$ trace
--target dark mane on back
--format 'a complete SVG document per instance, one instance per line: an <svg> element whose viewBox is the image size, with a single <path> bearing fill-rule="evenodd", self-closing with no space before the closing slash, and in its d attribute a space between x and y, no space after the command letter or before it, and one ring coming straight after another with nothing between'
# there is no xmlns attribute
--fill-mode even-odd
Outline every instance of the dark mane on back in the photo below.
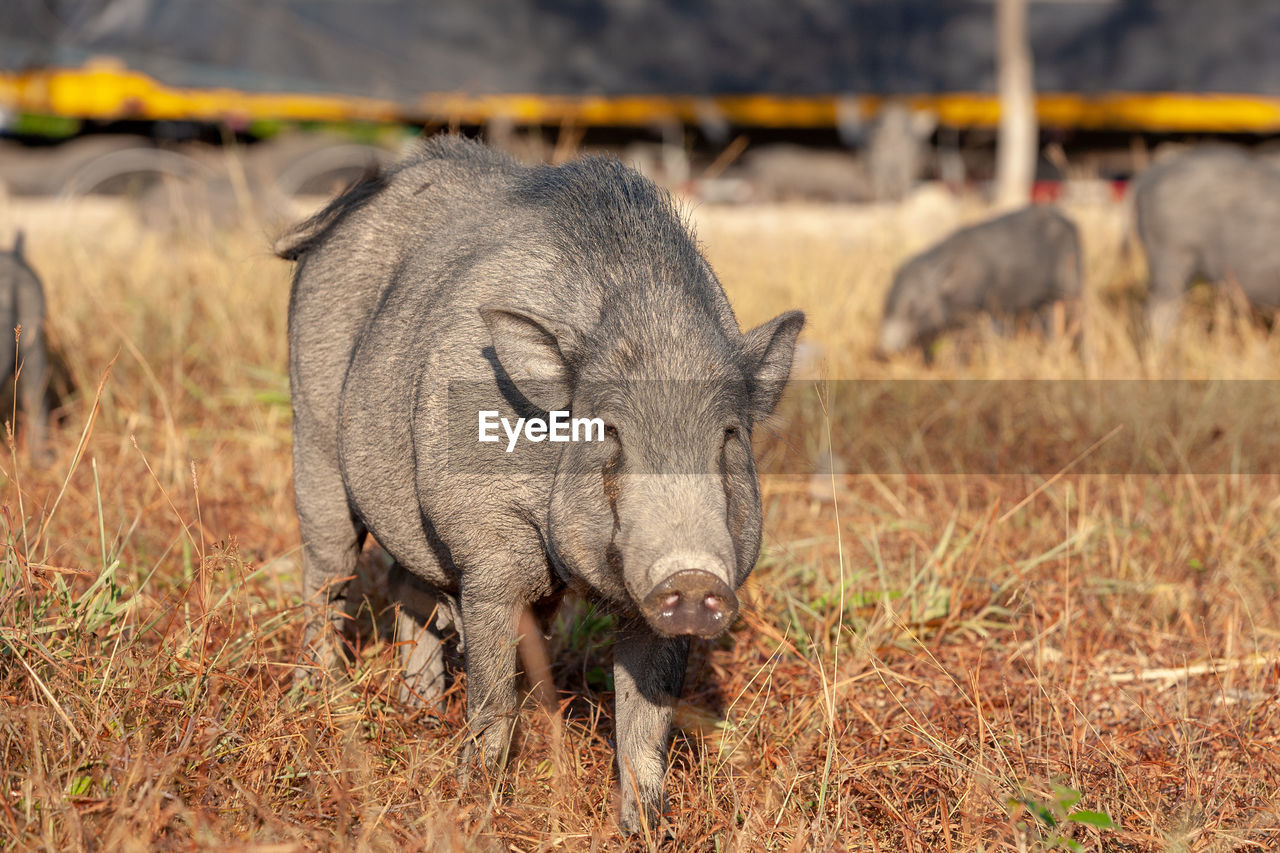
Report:
<svg viewBox="0 0 1280 853"><path fill-rule="evenodd" d="M539 211L549 252L567 294L580 287L605 293L597 322L584 332L617 367L642 375L699 376L707 376L713 365L735 364L738 328L718 280L700 252L695 234L668 192L614 158L588 157L559 166L528 169L516 179L511 191L512 201Z"/></svg>
<svg viewBox="0 0 1280 853"><path fill-rule="evenodd" d="M347 216L363 207L383 190L388 185L388 177L378 165L372 164L363 175L347 187L334 199L320 211L280 236L273 244L273 252L282 259L296 261L316 246L324 241L335 226Z"/></svg>
<svg viewBox="0 0 1280 853"><path fill-rule="evenodd" d="M641 262L683 269L700 262L693 233L678 211L669 194L636 171L613 158L591 156L557 166L543 166L524 171L511 191L516 202L547 211L546 221L551 223L554 247L569 260L587 265L593 275L607 274L615 264Z"/></svg>
<svg viewBox="0 0 1280 853"><path fill-rule="evenodd" d="M454 135L439 135L419 143L413 152L397 163L384 168L372 163L361 177L347 187L322 210L283 234L273 245L274 253L285 260L297 260L325 240L345 218L361 209L390 186L400 173L411 173L415 167L433 160L447 161L478 172L511 168L515 161L477 141Z"/></svg>

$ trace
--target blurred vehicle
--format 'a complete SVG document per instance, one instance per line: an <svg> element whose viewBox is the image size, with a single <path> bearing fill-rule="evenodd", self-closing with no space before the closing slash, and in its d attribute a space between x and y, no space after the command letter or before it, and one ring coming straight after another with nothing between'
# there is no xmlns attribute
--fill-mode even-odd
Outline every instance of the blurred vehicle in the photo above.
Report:
<svg viewBox="0 0 1280 853"><path fill-rule="evenodd" d="M893 104L926 116L946 134L972 133L987 147L999 113L995 89L993 6L990 0L816 0L798 5L762 0L603 0L597 3L382 0L278 0L266 5L249 0L8 0L0 9L0 114L18 136L128 129L158 139L266 139L292 124L489 128L545 128L580 143L582 132L600 132L619 146L639 135L658 133L666 141L722 147L736 134L749 133L753 142L799 142L812 146L869 145L878 113ZM1280 6L1263 0L1178 3L1161 0L1031 0L1029 29L1036 62L1037 113L1044 132L1123 152L1132 134L1272 134L1280 132ZM285 193L322 182L333 155L325 153L310 164L280 158ZM163 158L159 171L179 169L178 160ZM347 151L346 156L367 162L371 151ZM900 196L901 177L897 185L874 196ZM344 161L329 170L346 174L354 167Z"/></svg>

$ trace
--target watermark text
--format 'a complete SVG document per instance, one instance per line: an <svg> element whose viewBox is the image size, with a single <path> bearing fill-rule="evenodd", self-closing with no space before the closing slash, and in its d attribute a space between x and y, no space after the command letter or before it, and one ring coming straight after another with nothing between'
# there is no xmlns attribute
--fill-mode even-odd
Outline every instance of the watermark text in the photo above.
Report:
<svg viewBox="0 0 1280 853"><path fill-rule="evenodd" d="M573 418L568 411L559 410L548 412L548 419L519 417L514 424L495 410L480 410L478 414L478 441L484 443L496 443L502 440L498 427L506 435L506 452L512 453L522 434L528 442L538 443L544 441L556 442L603 441L605 436L605 424L601 418Z"/></svg>

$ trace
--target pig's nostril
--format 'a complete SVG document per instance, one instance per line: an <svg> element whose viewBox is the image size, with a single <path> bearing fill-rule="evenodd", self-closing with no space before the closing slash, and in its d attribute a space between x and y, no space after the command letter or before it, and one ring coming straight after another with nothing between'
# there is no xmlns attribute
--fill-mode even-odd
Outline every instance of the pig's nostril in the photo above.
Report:
<svg viewBox="0 0 1280 853"><path fill-rule="evenodd" d="M699 570L683 570L667 576L644 600L641 607L651 625L666 636L689 635L711 637L721 633L732 621L738 610L738 603L731 589L721 580L710 572Z"/></svg>

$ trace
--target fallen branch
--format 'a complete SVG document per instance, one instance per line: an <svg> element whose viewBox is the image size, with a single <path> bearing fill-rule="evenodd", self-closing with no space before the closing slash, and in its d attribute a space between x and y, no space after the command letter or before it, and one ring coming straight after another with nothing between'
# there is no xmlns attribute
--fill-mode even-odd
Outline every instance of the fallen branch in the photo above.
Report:
<svg viewBox="0 0 1280 853"><path fill-rule="evenodd" d="M1231 670L1249 666L1265 666L1280 665L1280 658L1255 655L1244 659L1210 661L1173 668L1153 668L1135 672L1114 672L1106 674L1111 683L1128 683L1138 681L1173 681Z"/></svg>

